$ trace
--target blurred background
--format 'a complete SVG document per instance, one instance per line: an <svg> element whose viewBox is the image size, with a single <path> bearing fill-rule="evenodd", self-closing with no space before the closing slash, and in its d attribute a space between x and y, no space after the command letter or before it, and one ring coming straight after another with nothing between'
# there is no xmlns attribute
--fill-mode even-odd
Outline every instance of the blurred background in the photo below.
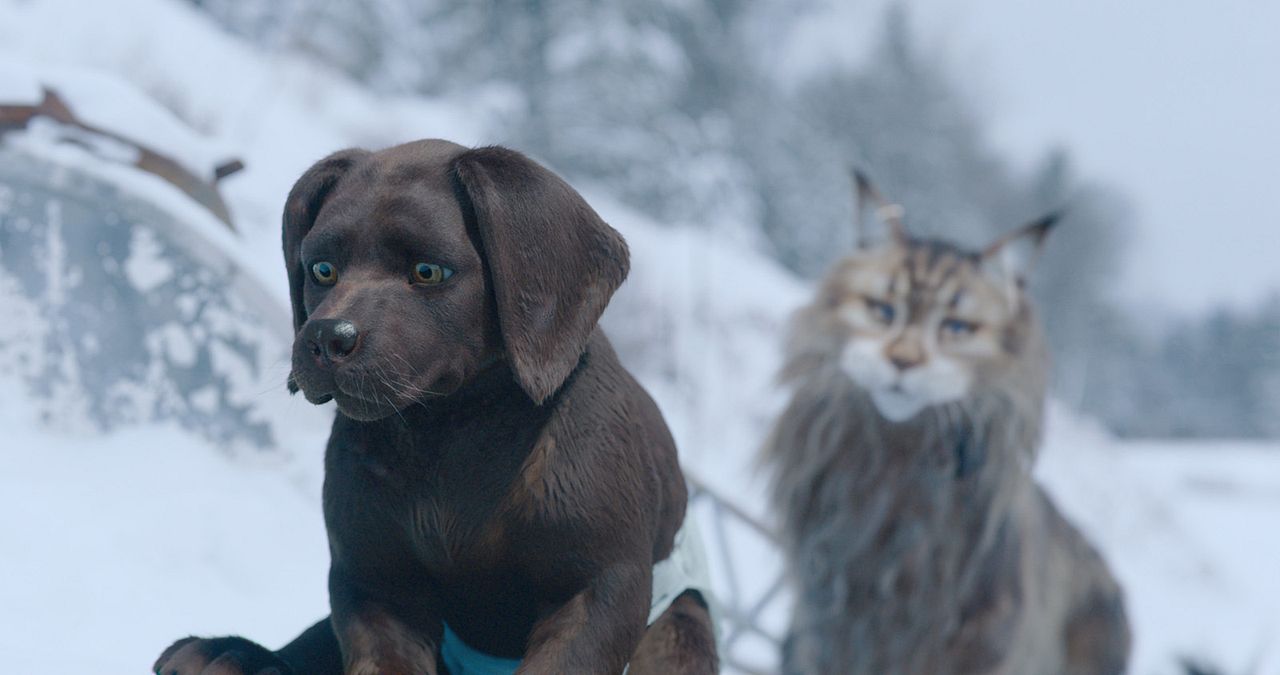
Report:
<svg viewBox="0 0 1280 675"><path fill-rule="evenodd" d="M1280 6L1273 3L1020 3L1013 0L657 0L317 0L0 0L0 479L0 650L20 673L139 673L176 636L238 632L277 647L326 612L327 551L319 509L320 459L332 409L289 398L284 387L291 338L278 232L281 206L291 183L315 160L343 146L381 147L422 137L517 147L562 173L631 243L634 270L604 319L615 346L665 410L690 475L710 490L702 501L729 619L729 672L769 672L789 610L768 534L752 525L771 522L753 456L786 394L773 386L787 315L807 298L815 278L853 246L850 165L862 166L905 211L912 230L978 246L1052 208L1067 207L1033 281L1056 357L1049 432L1037 475L1103 551L1125 584L1137 632L1132 673L1176 673L1193 661L1234 675L1280 672L1280 277L1275 157L1280 156Z"/></svg>

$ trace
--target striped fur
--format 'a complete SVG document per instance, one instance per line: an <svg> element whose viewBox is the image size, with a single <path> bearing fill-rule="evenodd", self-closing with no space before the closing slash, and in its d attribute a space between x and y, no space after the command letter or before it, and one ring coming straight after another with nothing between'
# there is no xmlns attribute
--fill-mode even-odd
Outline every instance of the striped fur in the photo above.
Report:
<svg viewBox="0 0 1280 675"><path fill-rule="evenodd" d="M763 458L773 471L772 498L779 514L797 602L784 656L784 673L870 675L974 673L1104 675L1123 672L1130 643L1119 587L1096 552L1062 516L1029 475L1040 437L1048 368L1045 342L1023 286L1028 258L1014 255L1014 247L1042 239L1049 226L1041 221L979 253L908 236L899 223L891 236L842 260L827 275L812 302L794 315L782 378L795 392L765 446Z"/></svg>

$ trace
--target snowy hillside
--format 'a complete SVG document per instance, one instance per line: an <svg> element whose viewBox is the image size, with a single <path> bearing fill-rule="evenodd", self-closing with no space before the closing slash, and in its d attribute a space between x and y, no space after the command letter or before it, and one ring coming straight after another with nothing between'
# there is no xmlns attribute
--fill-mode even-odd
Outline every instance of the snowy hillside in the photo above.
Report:
<svg viewBox="0 0 1280 675"><path fill-rule="evenodd" d="M36 130L9 136L0 151L87 173L124 194L148 200L162 213L141 224L159 243L125 246L121 265L138 271L129 281L155 293L178 277L172 260L193 260L241 280L224 291L231 311L206 319L215 334L244 312L278 327L253 333L254 357L211 363L210 372L229 379L227 401L247 407L249 421L269 420L274 448L222 441L188 416L155 413L109 431L50 412L50 398L32 390L15 365L0 371L0 648L13 673L143 673L162 647L183 634L241 633L277 646L326 612L327 553L319 506L320 456L331 411L288 396L282 387L287 366L286 293L278 246L279 208L292 181L314 160L342 146L376 147L432 135L475 145L493 140L486 123L508 101L391 99L371 94L332 72L293 57L266 53L225 35L185 4L166 0L122 0L111 3L42 0L0 4L0 103L34 99L41 84L57 88L86 120L163 145L181 161L202 170L227 157L242 157L248 168L222 186L241 233L232 236L162 183L50 141ZM1201 656L1234 673L1280 673L1280 460L1280 447L1126 444L1055 406L1038 475L1111 559L1126 586L1136 627L1135 674L1173 674L1178 656ZM605 326L624 359L658 400L677 438L687 470L750 513L767 520L762 477L754 470L755 450L783 399L773 383L785 319L809 289L730 231L669 229L627 209L598 186L583 185L588 200L629 239L634 270L605 317ZM728 543L741 565L740 592L758 592L776 571L776 557L745 535ZM60 335L7 269L0 268L0 314L29 313L31 325ZM99 368L112 354L79 353L68 368ZM146 343L152 358L171 364L176 343ZM774 630L785 624L785 601L778 600L765 617ZM179 387L172 392L178 410L200 393ZM0 345L0 364L19 364L25 357ZM187 234L164 227L171 220L195 225ZM197 255L177 240L198 235ZM767 662L770 655L757 643L749 655Z"/></svg>

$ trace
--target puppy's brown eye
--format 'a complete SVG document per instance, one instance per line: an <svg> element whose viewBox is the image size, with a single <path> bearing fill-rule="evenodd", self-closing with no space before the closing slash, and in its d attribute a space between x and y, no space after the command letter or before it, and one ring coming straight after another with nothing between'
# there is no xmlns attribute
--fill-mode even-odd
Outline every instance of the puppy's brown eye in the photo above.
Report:
<svg viewBox="0 0 1280 675"><path fill-rule="evenodd" d="M331 285L335 283L337 279L337 271L335 266L331 263L322 261L312 265L311 269L313 277L318 284L325 285Z"/></svg>
<svg viewBox="0 0 1280 675"><path fill-rule="evenodd" d="M454 272L449 268L436 264L421 262L415 265L413 269L413 280L418 283L425 284L437 284L442 282L452 276Z"/></svg>

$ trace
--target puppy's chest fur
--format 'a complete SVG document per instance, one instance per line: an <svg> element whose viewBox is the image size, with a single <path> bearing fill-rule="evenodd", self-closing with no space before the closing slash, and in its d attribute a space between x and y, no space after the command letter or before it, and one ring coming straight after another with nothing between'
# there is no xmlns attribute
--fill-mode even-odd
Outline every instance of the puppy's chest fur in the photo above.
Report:
<svg viewBox="0 0 1280 675"><path fill-rule="evenodd" d="M359 423L340 416L335 423L326 458L325 513L334 564L373 583L394 579L410 579L437 584L478 583L480 579L502 574L505 561L522 558L512 548L520 545L513 535L511 490L529 453L546 424L547 410L506 400L501 394L489 394L456 401L439 410L412 410L376 423Z"/></svg>

